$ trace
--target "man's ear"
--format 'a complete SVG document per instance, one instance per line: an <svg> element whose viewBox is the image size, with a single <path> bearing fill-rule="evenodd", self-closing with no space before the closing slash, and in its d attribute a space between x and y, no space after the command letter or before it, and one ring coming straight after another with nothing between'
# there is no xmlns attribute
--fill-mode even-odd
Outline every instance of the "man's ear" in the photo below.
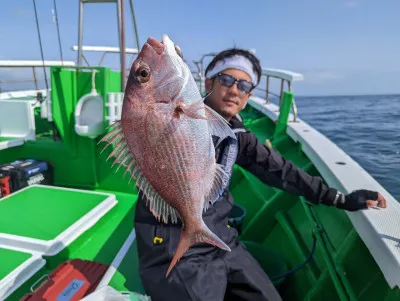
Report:
<svg viewBox="0 0 400 301"><path fill-rule="evenodd" d="M212 80L208 78L206 78L205 81L205 88L207 92L208 93L211 89L213 84L213 80Z"/></svg>

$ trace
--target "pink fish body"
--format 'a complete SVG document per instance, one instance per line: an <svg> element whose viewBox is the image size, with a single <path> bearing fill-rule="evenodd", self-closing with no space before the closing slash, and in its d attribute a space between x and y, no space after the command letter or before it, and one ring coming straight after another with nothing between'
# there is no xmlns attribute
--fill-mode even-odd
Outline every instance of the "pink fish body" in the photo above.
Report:
<svg viewBox="0 0 400 301"><path fill-rule="evenodd" d="M109 157L115 157L114 163L124 167L135 180L135 184L145 195L148 208L157 219L165 223L176 223L179 218L183 225L178 246L167 272L166 276L189 248L196 243L203 242L211 244L230 252L229 247L208 228L203 221L202 214L223 190L224 180L226 176L222 168L216 163L212 134L222 138L229 136L236 139L228 124L220 115L204 104L198 88L189 69L177 52L174 44L165 34L161 43L149 37L131 68L125 91L121 119L101 141L108 141L107 146L114 143L114 148Z"/></svg>

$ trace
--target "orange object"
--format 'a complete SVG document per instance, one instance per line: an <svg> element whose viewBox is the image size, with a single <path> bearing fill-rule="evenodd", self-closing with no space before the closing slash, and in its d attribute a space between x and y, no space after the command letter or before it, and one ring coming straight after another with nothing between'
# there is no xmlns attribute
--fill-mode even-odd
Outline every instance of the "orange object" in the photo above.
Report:
<svg viewBox="0 0 400 301"><path fill-rule="evenodd" d="M49 275L48 280L32 293L27 294L19 301L77 301L94 291L96 287L109 267L109 265L99 263L85 260L75 259L61 264Z"/></svg>
<svg viewBox="0 0 400 301"><path fill-rule="evenodd" d="M9 176L5 176L1 177L0 175L0 197L2 197L6 196L10 194L10 178Z"/></svg>

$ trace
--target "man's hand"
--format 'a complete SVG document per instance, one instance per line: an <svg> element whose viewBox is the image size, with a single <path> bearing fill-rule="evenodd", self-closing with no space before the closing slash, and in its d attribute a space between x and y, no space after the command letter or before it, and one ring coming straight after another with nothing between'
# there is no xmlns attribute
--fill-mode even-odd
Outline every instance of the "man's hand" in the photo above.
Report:
<svg viewBox="0 0 400 301"><path fill-rule="evenodd" d="M357 190L347 195L338 195L336 202L336 207L342 209L349 211L354 211L371 208L375 207L386 208L387 206L387 202L379 192L372 191L366 190Z"/></svg>
<svg viewBox="0 0 400 301"><path fill-rule="evenodd" d="M377 200L367 200L367 206L368 208L373 207L387 208L387 202L384 198L379 192Z"/></svg>

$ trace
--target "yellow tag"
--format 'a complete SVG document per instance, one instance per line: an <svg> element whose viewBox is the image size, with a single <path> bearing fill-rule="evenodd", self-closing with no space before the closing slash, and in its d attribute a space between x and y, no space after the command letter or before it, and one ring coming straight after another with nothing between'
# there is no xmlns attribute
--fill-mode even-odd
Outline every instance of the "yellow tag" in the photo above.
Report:
<svg viewBox="0 0 400 301"><path fill-rule="evenodd" d="M155 244L161 244L163 242L163 238L158 237L154 237L153 242Z"/></svg>
<svg viewBox="0 0 400 301"><path fill-rule="evenodd" d="M227 228L230 228L230 225L227 225Z"/></svg>

